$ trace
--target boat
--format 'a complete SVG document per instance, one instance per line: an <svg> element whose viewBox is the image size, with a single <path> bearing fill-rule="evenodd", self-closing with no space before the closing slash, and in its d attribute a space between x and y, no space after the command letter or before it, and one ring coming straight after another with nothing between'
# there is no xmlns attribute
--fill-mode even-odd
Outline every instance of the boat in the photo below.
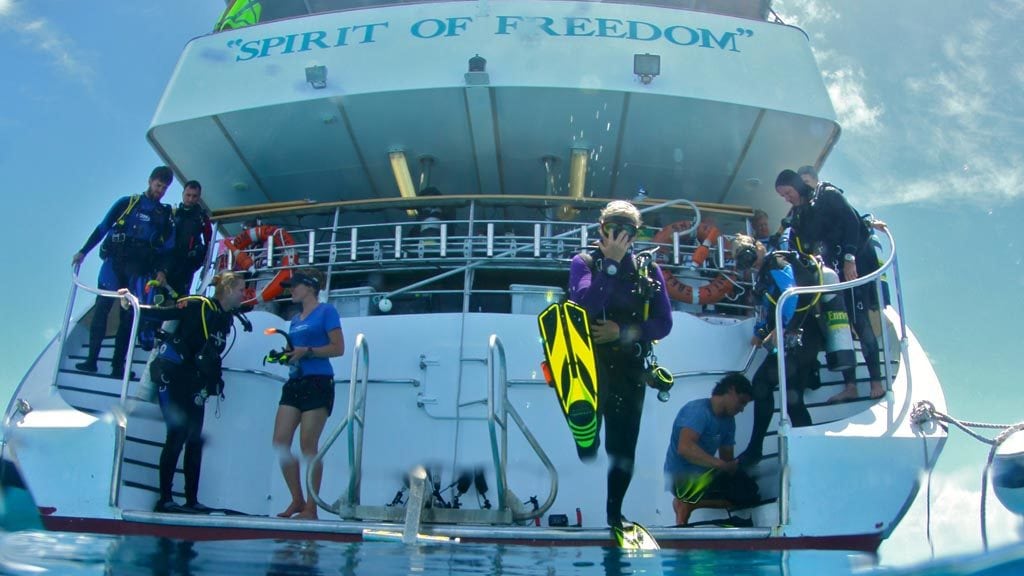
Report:
<svg viewBox="0 0 1024 576"><path fill-rule="evenodd" d="M337 402L316 458L324 464L320 520L279 519L273 515L290 501L270 438L285 368L263 361L277 342L263 332L286 327L293 308L275 294L249 314L251 333L236 325L225 361L225 397L208 401L200 495L206 505L238 514L189 515L152 513L157 496L157 462L166 431L148 381L148 353L133 345L123 380L105 376L111 343L98 375L75 370L87 342L91 309L76 315L76 303L111 296L135 307L137 299L101 291L74 273L62 330L43 350L14 393L4 419L4 456L17 463L49 529L201 539L261 538L489 542L523 545L610 545L604 516L606 456L581 463L543 370L536 315L565 297L570 258L593 243L597 212L611 199L632 200L645 216L638 247L660 248L660 266L696 293L723 274L736 297L752 287L727 271L733 234L750 231L755 208L777 222L787 211L771 184L781 168L825 164L841 131L805 32L778 19L769 0L533 1L459 1L311 0L304 2L234 0L214 31L188 41L154 115L147 140L180 180L199 179L216 225L217 245L195 290L206 291L213 272L243 263L254 295L297 266L316 266L327 276L323 297L341 312L347 350L334 364ZM737 370L751 376L767 353L751 347L752 309L742 297L702 303L674 301L672 333L655 346L659 361L676 379L667 402L648 392L625 515L647 527L663 547L693 548L874 550L897 526L944 446L946 430L911 418L920 401L945 411L944 394L927 356L907 325L894 234L878 231L881 270L854 282L872 284L887 295L879 324L887 395L872 400L863 363L856 368L862 398L834 405L825 401L842 387L841 376L821 367L821 387L805 395L815 425L792 428L783 401L764 444L765 459L754 469L762 500L747 509L699 509L690 527L677 527L661 469L676 412L689 400L705 397L723 375ZM239 249L229 241L259 226L286 231ZM737 454L746 446L751 428L750 409L737 419ZM701 238L697 227L713 224L721 235Z"/></svg>

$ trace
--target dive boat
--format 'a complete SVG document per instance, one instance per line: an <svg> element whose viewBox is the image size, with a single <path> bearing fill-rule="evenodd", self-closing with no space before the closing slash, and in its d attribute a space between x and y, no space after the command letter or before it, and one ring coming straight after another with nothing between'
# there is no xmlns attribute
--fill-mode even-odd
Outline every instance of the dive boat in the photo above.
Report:
<svg viewBox="0 0 1024 576"><path fill-rule="evenodd" d="M863 361L857 368L860 398L834 405L825 401L843 387L841 376L821 366L821 387L805 393L814 426L791 428L783 401L764 444L765 459L753 469L763 499L749 509L698 509L689 527L677 527L661 468L676 412L689 400L707 397L716 381L733 370L751 377L767 353L750 345L754 320L746 281L730 273L730 237L749 232L755 208L779 222L788 208L771 187L780 169L824 165L841 132L806 33L777 19L768 0L536 1L234 0L214 30L188 42L154 115L147 140L180 180L200 180L216 225L217 247L193 290L206 291L213 272L242 264L261 303L249 314L251 333L236 325L225 361L226 397L208 402L200 499L224 514L155 514L158 460L166 429L147 383L149 353L133 345L124 379L108 378L112 336L99 375L75 370L86 349L91 311L72 313L83 299L113 297L74 275L62 332L47 345L14 394L5 416L5 457L17 462L49 529L203 539L264 538L352 540L395 537L543 545L609 545L604 513L607 458L581 463L553 391L542 374L537 314L565 298L570 259L593 242L598 211L611 199L633 200L645 217L638 248L660 247L660 265L691 298L673 300L673 331L656 346L657 358L676 378L667 403L648 392L625 516L645 525L663 547L770 549L817 548L875 550L899 523L945 443L945 429L914 424L911 408L923 400L945 411L943 391L926 355L906 325L895 239L879 231L879 273L860 279L888 295L878 324L887 394L872 400ZM340 311L347 349L334 363L337 402L316 456L324 465L320 520L277 519L290 500L270 440L285 367L263 363L268 350L281 344L263 331L286 328L294 307L269 285L298 266L317 266L328 279L321 296ZM737 417L737 454L746 447L752 426L750 410ZM721 233L715 238L696 232L702 224Z"/></svg>

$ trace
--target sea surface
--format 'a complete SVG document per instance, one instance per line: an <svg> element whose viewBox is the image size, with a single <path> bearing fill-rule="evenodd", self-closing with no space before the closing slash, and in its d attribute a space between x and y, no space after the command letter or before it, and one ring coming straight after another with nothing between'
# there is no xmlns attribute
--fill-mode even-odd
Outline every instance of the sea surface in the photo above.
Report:
<svg viewBox="0 0 1024 576"><path fill-rule="evenodd" d="M544 576L560 574L653 575L817 576L822 575L1019 575L1024 574L1024 543L998 549L987 554L952 558L904 568L878 567L874 555L856 552L828 551L745 552L741 551L680 551L630 552L612 548L588 547L541 547L476 544L407 545L388 542L339 543L333 542L256 540L192 542L140 536L123 537L40 531L0 533L0 574L121 575L366 575L441 574Z"/></svg>

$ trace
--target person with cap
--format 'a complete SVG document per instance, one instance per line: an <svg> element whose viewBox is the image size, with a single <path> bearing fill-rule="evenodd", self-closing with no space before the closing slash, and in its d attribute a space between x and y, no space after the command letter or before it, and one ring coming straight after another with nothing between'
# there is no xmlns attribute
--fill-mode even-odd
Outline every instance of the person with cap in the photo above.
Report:
<svg viewBox="0 0 1024 576"><path fill-rule="evenodd" d="M289 353L290 376L283 388L274 426L273 445L281 456L282 473L291 495L291 504L277 516L285 518L295 517L309 519L317 519L317 504L311 499L306 499L301 488L299 463L292 453L291 448L296 429L300 429L300 448L303 458L309 461L317 454L319 439L334 404L334 373L329 359L342 356L344 352L344 341L339 314L333 306L319 301L319 294L324 282L324 275L316 268L302 268L295 271L290 279L283 284L291 290L291 301L301 305L301 310L291 319L289 335L293 348ZM312 489L319 490L322 474L322 466L318 464L312 474Z"/></svg>
<svg viewBox="0 0 1024 576"><path fill-rule="evenodd" d="M600 388L600 414L604 420L604 441L609 460L606 511L608 524L617 538L629 527L621 514L623 501L632 477L645 393L643 381L647 360L652 353L652 342L667 337L672 327L671 308L662 271L654 264L645 275L637 269L643 262L632 253L632 244L641 225L641 214L630 202L617 200L608 203L601 213L598 227L600 238L596 247L574 257L570 265L569 298L586 309L588 313ZM644 277L654 280L648 290Z"/></svg>
<svg viewBox="0 0 1024 576"><path fill-rule="evenodd" d="M841 190L827 182L819 182L814 167L806 166L799 169L802 174L789 170L782 170L776 180L776 192L792 205L790 213L790 248L805 254L819 256L825 265L837 271L842 281L849 281L879 269L878 260L870 241L871 229L850 205ZM877 399L885 395L885 389L881 383L881 367L879 359L879 344L870 320L870 313L878 311L879 307L875 286L870 283L845 292L847 310L851 311L851 323L861 343L861 349L871 382L870 396ZM857 398L855 367L843 371L845 390L830 398L831 403ZM884 227L884 223L875 224Z"/></svg>
<svg viewBox="0 0 1024 576"><path fill-rule="evenodd" d="M94 247L100 244L100 256L103 261L97 283L100 289L111 291L127 289L137 297L143 298L146 284L154 276L159 283L166 282L167 260L175 241L171 207L160 202L173 180L173 172L166 166L160 166L151 171L145 193L121 197L110 209L72 261L74 266L79 266ZM85 360L76 364L76 368L82 372L95 373L100 349L107 330L107 321L114 303L114 298L98 297L93 309L89 332L88 354ZM129 307L122 308L111 361L111 377L123 379L134 311ZM148 338L143 334L144 326L140 325L140 339L148 350L152 344L152 331L148 332Z"/></svg>

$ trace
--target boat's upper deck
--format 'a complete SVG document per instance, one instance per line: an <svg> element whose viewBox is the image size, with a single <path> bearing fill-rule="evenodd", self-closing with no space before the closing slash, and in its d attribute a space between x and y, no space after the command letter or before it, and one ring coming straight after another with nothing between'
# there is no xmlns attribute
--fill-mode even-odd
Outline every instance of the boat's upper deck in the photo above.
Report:
<svg viewBox="0 0 1024 576"><path fill-rule="evenodd" d="M693 4L491 0L390 4L295 17L197 38L187 45L155 115L148 139L180 178L202 181L205 202L212 208L307 199L322 202L408 197L414 194L410 173L449 195L577 195L602 198L632 198L642 186L652 197L762 207L776 220L785 213L770 184L781 169L822 163L840 133L829 97L803 31L788 26L684 9Z"/></svg>

